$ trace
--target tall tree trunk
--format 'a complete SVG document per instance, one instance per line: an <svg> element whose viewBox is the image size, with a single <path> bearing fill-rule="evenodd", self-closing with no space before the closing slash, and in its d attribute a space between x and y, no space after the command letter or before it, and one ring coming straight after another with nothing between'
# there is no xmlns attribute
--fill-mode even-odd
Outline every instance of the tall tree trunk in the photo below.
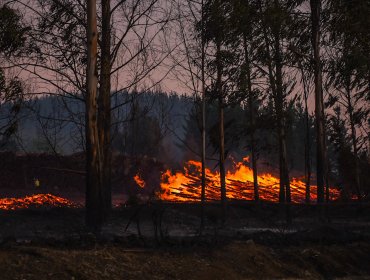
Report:
<svg viewBox="0 0 370 280"><path fill-rule="evenodd" d="M287 153L286 142L286 137L284 105L284 98L282 65L280 45L280 39L278 34L275 34L275 54L276 80L276 96L275 103L277 116L278 128L279 145L280 179L280 202L284 202L291 203L290 187L290 183L288 169Z"/></svg>
<svg viewBox="0 0 370 280"><path fill-rule="evenodd" d="M285 99L283 85L283 77L281 49L280 38L280 29L278 28L274 33L274 56L276 75L276 96L275 103L277 119L279 149L280 177L280 192L279 196L281 204L285 203L286 209L286 217L287 223L291 223L291 219L290 206L291 200L290 181L289 176L287 154L286 139L285 116L284 103ZM275 0L275 5L279 5L278 4Z"/></svg>
<svg viewBox="0 0 370 280"><path fill-rule="evenodd" d="M100 153L102 157L102 163L103 167L102 172L102 182L104 201L104 205L105 217L110 213L112 201L111 198L111 73L111 52L110 54L111 44L110 9L110 0L101 0L102 12L102 24L101 57L100 86L99 90L98 107L99 111L98 118L100 149Z"/></svg>
<svg viewBox="0 0 370 280"><path fill-rule="evenodd" d="M204 26L204 0L201 0L201 26L202 30L201 41L201 72L202 94L202 157L201 161L202 167L202 178L201 201L201 231L204 227L205 217L205 206L206 198L205 194L206 188L206 113L205 80L205 49Z"/></svg>
<svg viewBox="0 0 370 280"><path fill-rule="evenodd" d="M328 221L330 221L329 212L330 193L330 188L329 179L330 169L328 155L328 151L326 147L325 149L324 158L326 159L325 172L325 184L326 202L326 217ZM327 138L326 129L324 132L324 147L325 147L329 146L327 144L328 139Z"/></svg>
<svg viewBox="0 0 370 280"><path fill-rule="evenodd" d="M310 126L309 117L308 104L308 100L309 90L303 67L304 66L300 65L302 78L303 88L304 92L305 114L305 127L306 131L305 136L305 181L306 188L305 193L305 201L308 205L311 201L311 194L310 190L311 186L311 160L310 153L311 155Z"/></svg>
<svg viewBox="0 0 370 280"><path fill-rule="evenodd" d="M269 40L266 26L263 26L263 34L266 47L266 52L268 63L268 72L270 83L272 93L275 105L277 124L279 148L279 162L280 180L279 201L283 206L285 203L286 217L287 223L291 223L290 203L291 199L290 184L288 166L287 157L286 138L286 134L284 122L284 103L283 80L282 64L280 40L280 28L274 32L273 44ZM270 54L270 44L274 50L274 57L272 58ZM273 59L275 64L275 77L273 71ZM262 12L262 2L259 2L261 14ZM278 1L275 1L275 6L279 5Z"/></svg>
<svg viewBox="0 0 370 280"><path fill-rule="evenodd" d="M351 132L351 136L353 151L355 159L355 185L358 198L359 201L361 201L362 195L361 189L360 174L360 166L358 156L357 136L356 131L354 120L353 110L353 104L351 94L350 83L351 85L350 77L350 75L347 79L346 88L346 92L347 106L348 106L347 110L349 117Z"/></svg>
<svg viewBox="0 0 370 280"><path fill-rule="evenodd" d="M220 140L220 145L219 164L220 172L221 194L221 200L223 211L223 219L225 222L226 218L227 196L226 191L226 182L225 161L225 156L224 135L224 106L223 97L219 97L219 122L220 136L219 134Z"/></svg>
<svg viewBox="0 0 370 280"><path fill-rule="evenodd" d="M101 170L101 163L97 117L98 113L96 100L97 96L97 87L98 83L97 72L97 43L98 37L96 11L96 1L92 0L88 0L87 3L87 51L88 55L87 68L87 80L86 105L86 225L95 231L99 231L104 219L104 214L102 200Z"/></svg>
<svg viewBox="0 0 370 280"><path fill-rule="evenodd" d="M263 25L263 34L264 40L266 47L266 53L268 65L268 74L273 98L275 105L276 114L276 118L278 123L278 127L279 155L279 171L280 175L279 190L279 201L282 205L286 202L285 179L283 167L284 165L282 161L283 148L284 144L280 141L284 138L280 136L280 132L284 136L284 131L280 129L280 127L285 128L281 122L280 117L283 113L277 111L282 111L283 107L279 108L278 109L277 104L282 104L282 101L278 100L282 98L282 70L280 52L280 42L278 33L275 36L275 40L274 45L269 40L268 35L267 27ZM270 53L271 53L270 45L273 45L272 47L275 51L274 59L276 66L275 75L274 77L273 64L273 59ZM260 6L260 10L261 14L263 13L262 6L262 2L259 2ZM289 210L289 205L287 208L287 214L288 214ZM287 215L287 220L289 220L288 216L291 216ZM279 83L280 87L278 88Z"/></svg>
<svg viewBox="0 0 370 280"><path fill-rule="evenodd" d="M217 39L216 46L216 64L217 70L216 89L218 97L219 105L219 163L220 173L221 195L221 201L223 212L223 221L226 222L226 210L227 204L226 183L225 160L225 155L224 132L224 101L222 85L222 73L221 50L221 44Z"/></svg>
<svg viewBox="0 0 370 280"><path fill-rule="evenodd" d="M315 109L316 127L317 149L317 200L318 204L324 204L324 192L327 173L326 171L327 163L326 155L325 126L324 104L323 100L322 77L322 69L320 55L320 36L321 38L320 30L321 8L321 0L310 0L311 12L312 34L312 44L314 55L315 96ZM323 208L321 208L321 215L323 212Z"/></svg>
<svg viewBox="0 0 370 280"><path fill-rule="evenodd" d="M252 90L251 65L250 64L249 53L246 34L243 34L243 40L245 60L244 63L245 64L246 76L248 96L249 117L250 127L250 131L251 151L251 155L253 175L254 197L255 201L259 201L258 173L257 168L256 146L255 139L255 105L254 107L255 99Z"/></svg>

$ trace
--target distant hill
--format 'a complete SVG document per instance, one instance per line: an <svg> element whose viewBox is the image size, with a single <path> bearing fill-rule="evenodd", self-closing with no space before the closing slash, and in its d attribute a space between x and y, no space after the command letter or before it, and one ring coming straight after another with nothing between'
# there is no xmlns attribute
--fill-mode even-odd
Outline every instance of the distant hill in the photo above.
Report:
<svg viewBox="0 0 370 280"><path fill-rule="evenodd" d="M56 152L66 155L82 151L84 146L84 103L79 100L51 95L35 99L25 102L24 106L20 115L17 137L12 137L11 141L1 150L17 150L18 152L37 153L45 152L50 153ZM162 134L164 145L172 145L171 149L177 149L175 154L182 154L176 144L176 140L184 136L184 127L186 119L192 106L192 101L187 97L174 94L168 94L160 92L155 92L132 93L123 92L112 95L112 106L113 110L112 119L114 125L112 129L113 133L120 132L115 137L122 136L129 123L134 121L140 124L140 119L147 118L154 119L160 127ZM135 109L141 113L133 117ZM15 149L14 141L17 147Z"/></svg>

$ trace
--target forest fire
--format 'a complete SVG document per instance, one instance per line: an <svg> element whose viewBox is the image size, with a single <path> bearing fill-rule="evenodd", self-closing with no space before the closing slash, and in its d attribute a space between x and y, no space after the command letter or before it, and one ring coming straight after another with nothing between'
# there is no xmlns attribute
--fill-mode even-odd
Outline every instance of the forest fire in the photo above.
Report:
<svg viewBox="0 0 370 280"><path fill-rule="evenodd" d="M0 210L16 210L34 208L45 208L43 207L52 208L58 208L63 207L74 208L78 206L65 198L58 197L51 194L35 194L37 195L27 196L23 198L0 198Z"/></svg>
<svg viewBox="0 0 370 280"><path fill-rule="evenodd" d="M184 167L184 171L173 173L168 169L162 176L160 199L171 201L183 202L190 201L199 201L201 193L201 163L196 161L188 161ZM253 181L253 170L247 166L248 158L244 158L243 162L235 163L233 171L228 171L226 175L227 195L228 199L241 200L254 200ZM258 175L259 195L261 200L277 202L279 198L279 178L267 173ZM206 171L207 182L206 191L206 200L220 200L220 176L218 172L213 172L207 168ZM291 197L293 203L302 203L305 199L305 182L293 177L291 181ZM330 199L334 200L338 199L340 194L338 190L330 188ZM316 200L317 194L317 186L311 186L311 200Z"/></svg>

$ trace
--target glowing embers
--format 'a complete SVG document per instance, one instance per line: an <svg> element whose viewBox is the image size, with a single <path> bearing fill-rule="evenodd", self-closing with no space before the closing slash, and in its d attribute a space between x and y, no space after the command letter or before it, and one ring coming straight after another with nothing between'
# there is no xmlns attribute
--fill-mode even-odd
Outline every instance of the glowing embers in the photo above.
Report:
<svg viewBox="0 0 370 280"><path fill-rule="evenodd" d="M161 182L161 192L157 195L163 200L183 202L188 201L199 201L201 194L201 163L196 161L189 161L185 164L183 172L172 173L169 169L162 175ZM227 198L237 200L254 200L253 173L252 169L247 166L248 158L244 158L242 162L234 163L233 171L228 171L226 177ZM261 200L276 202L279 200L279 178L275 177L271 174L266 173L258 175L259 195ZM206 173L207 180L206 187L206 200L220 200L220 176L218 172L213 172L207 168ZM290 181L291 193L291 198L293 203L300 203L305 201L305 182L295 178ZM338 199L340 194L338 190L330 188L330 198L334 200ZM317 186L311 186L311 200L316 200L317 194Z"/></svg>
<svg viewBox="0 0 370 280"><path fill-rule="evenodd" d="M145 186L145 181L141 178L140 174L137 174L134 178L134 179L136 183L140 188L144 188Z"/></svg>
<svg viewBox="0 0 370 280"><path fill-rule="evenodd" d="M58 208L62 207L75 208L79 206L64 198L58 197L51 194L35 194L37 195L27 196L23 198L0 198L0 210L14 210L34 208Z"/></svg>

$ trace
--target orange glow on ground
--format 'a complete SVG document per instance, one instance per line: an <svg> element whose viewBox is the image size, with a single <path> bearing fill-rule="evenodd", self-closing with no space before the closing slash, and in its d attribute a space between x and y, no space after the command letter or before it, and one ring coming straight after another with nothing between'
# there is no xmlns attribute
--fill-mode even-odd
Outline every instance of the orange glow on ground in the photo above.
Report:
<svg viewBox="0 0 370 280"><path fill-rule="evenodd" d="M0 210L14 210L34 208L48 207L53 208L66 207L75 208L79 206L64 198L58 197L51 194L38 194L34 195L21 198L0 198Z"/></svg>

